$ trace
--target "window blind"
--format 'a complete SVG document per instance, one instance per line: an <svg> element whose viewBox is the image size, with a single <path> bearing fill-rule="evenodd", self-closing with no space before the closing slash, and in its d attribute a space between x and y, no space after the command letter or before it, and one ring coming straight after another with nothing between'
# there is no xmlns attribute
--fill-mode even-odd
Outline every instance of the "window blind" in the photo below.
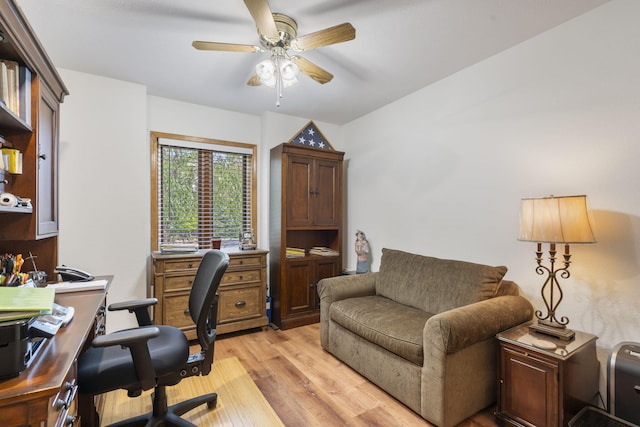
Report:
<svg viewBox="0 0 640 427"><path fill-rule="evenodd" d="M158 220L158 246L171 243L197 243L200 249L210 248L212 239L221 238L223 246L237 245L242 232L252 229L253 219L252 197L253 167L252 150L240 149L212 144L200 143L193 144L166 140L159 141L157 158Z"/></svg>

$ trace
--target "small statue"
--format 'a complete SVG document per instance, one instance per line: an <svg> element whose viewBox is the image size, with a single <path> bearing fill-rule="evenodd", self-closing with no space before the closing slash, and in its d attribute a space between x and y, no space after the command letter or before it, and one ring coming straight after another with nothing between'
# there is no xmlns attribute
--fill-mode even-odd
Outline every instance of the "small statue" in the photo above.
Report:
<svg viewBox="0 0 640 427"><path fill-rule="evenodd" d="M369 258L369 251L370 253L369 245L364 232L360 230L357 230L356 235L355 250L357 255L357 259L356 274L362 274L370 272Z"/></svg>

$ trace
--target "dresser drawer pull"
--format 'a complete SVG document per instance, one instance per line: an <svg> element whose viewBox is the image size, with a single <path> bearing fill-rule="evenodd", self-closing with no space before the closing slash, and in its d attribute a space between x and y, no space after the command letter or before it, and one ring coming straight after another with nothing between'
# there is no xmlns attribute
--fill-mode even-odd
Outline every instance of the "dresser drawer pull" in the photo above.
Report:
<svg viewBox="0 0 640 427"><path fill-rule="evenodd" d="M188 308L184 310L184 314L186 315L190 315L190 311Z"/></svg>
<svg viewBox="0 0 640 427"><path fill-rule="evenodd" d="M236 307L241 308L239 307L244 307L246 304L246 302L241 300L241 301L236 302L235 305Z"/></svg>
<svg viewBox="0 0 640 427"><path fill-rule="evenodd" d="M191 263L189 263L188 266L189 269L193 268L193 264Z"/></svg>

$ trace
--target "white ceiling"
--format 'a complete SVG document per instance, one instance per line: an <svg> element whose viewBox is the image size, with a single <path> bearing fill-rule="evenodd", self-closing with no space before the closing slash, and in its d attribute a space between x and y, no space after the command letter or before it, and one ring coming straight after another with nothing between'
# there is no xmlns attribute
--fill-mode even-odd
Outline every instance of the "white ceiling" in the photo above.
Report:
<svg viewBox="0 0 640 427"><path fill-rule="evenodd" d="M246 44L259 44L255 25L242 0L17 0L57 67L99 75L145 85L149 94L214 107L256 115L272 111L341 125L363 115L603 4L609 0L304 0L294 1L270 0L271 10L289 15L298 22L298 35L303 35L348 21L356 28L356 40L315 49L301 55L335 75L329 84L321 85L305 76L300 77L300 83L285 90L281 106L275 108L275 90L264 87L251 87L246 85L256 63L269 54L199 51L191 46L192 41L199 40Z"/></svg>

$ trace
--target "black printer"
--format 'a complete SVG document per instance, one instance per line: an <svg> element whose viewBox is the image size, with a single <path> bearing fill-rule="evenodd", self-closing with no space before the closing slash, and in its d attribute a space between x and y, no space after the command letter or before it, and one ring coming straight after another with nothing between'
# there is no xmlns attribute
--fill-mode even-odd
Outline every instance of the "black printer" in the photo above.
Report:
<svg viewBox="0 0 640 427"><path fill-rule="evenodd" d="M37 321L37 318L31 318L1 322L0 325L0 380L6 379L17 376L28 367L30 363L34 360L45 339L44 337L33 337L32 324Z"/></svg>

